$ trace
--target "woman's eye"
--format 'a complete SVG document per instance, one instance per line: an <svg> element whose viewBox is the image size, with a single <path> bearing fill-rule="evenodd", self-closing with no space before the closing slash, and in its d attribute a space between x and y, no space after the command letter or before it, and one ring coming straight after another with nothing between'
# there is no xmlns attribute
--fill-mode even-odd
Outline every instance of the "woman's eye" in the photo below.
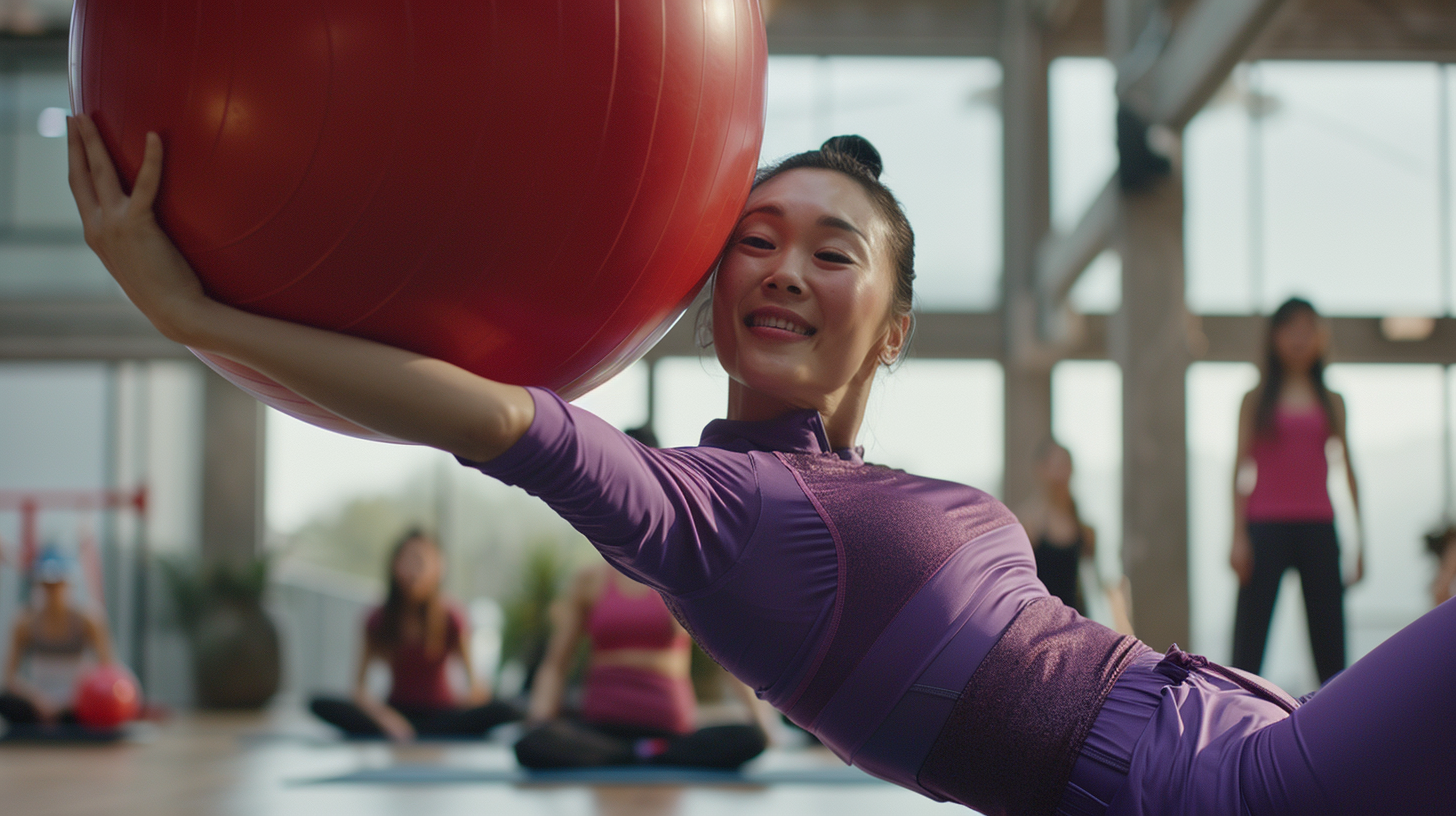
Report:
<svg viewBox="0 0 1456 816"><path fill-rule="evenodd" d="M741 239L740 243L757 249L768 250L774 249L774 245L766 239L758 236L748 236Z"/></svg>
<svg viewBox="0 0 1456 816"><path fill-rule="evenodd" d="M848 264L852 262L851 258L844 254L836 251L825 250L817 253L816 257L824 261L837 264Z"/></svg>

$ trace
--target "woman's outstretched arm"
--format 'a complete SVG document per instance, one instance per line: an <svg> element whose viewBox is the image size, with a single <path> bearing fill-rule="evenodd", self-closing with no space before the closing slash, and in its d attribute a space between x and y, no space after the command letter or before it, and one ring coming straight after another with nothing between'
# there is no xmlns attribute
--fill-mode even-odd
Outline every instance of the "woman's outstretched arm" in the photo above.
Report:
<svg viewBox="0 0 1456 816"><path fill-rule="evenodd" d="M69 120L69 177L88 243L127 295L164 336L199 350L214 353L256 370L311 401L359 425L392 437L439 448L470 460L488 461L506 450L527 431L534 416L534 403L526 389L488 380L446 362L363 339L248 313L208 298L193 270L155 220L153 205L162 174L163 146L157 134L148 133L144 159L131 193L127 196L93 121L79 115Z"/></svg>

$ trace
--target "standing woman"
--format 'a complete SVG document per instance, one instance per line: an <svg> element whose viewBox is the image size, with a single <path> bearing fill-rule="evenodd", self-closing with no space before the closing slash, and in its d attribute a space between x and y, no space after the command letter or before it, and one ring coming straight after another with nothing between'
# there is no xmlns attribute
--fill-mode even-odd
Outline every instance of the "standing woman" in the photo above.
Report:
<svg viewBox="0 0 1456 816"><path fill-rule="evenodd" d="M384 435L445 449L472 466L542 497L623 573L659 591L678 620L716 661L848 762L912 790L997 814L1449 813L1456 650L1456 605L1444 604L1396 633L1303 705L1263 681L1172 647L1165 656L1074 613L1041 586L1025 531L1002 503L974 488L866 464L856 440L877 371L900 357L912 327L913 236L901 205L880 181L880 155L861 137L841 136L761 170L712 280L712 345L730 378L727 417L708 424L698 447L652 450L548 391L492 381L441 361L355 337L260 316L212 300L152 214L163 166L161 137L150 133L134 188L125 192L93 121L72 117L71 182L88 241L134 304L169 338L247 365L322 407Z"/></svg>
<svg viewBox="0 0 1456 816"><path fill-rule="evenodd" d="M513 707L491 699L490 689L474 673L469 650L469 628L462 613L442 592L443 556L436 541L417 530L410 530L394 546L387 567L388 591L385 602L367 617L352 699L316 696L310 706L315 715L353 737L385 736L397 742L408 742L419 736L479 737L494 726L518 717ZM377 660L386 664L391 671L391 688L386 701L378 700L367 688L368 667ZM457 699L448 682L447 664L454 659L463 669L468 687L464 699Z"/></svg>
<svg viewBox="0 0 1456 816"><path fill-rule="evenodd" d="M1073 465L1070 452L1054 440L1048 439L1039 447L1036 472L1040 489L1036 497L1018 509L1017 515L1032 543L1038 577L1052 595L1081 614L1086 614L1086 601L1079 578L1082 560L1094 557L1096 544L1096 530L1083 522L1070 489Z"/></svg>
<svg viewBox="0 0 1456 816"><path fill-rule="evenodd" d="M1240 413L1234 492L1234 535L1230 561L1240 581L1234 629L1233 666L1256 673L1261 669L1273 610L1284 572L1293 567L1300 573L1313 655L1322 685L1346 666L1343 584L1328 480L1327 442L1338 440L1358 520L1358 489L1349 451L1345 404L1341 396L1326 387L1323 378L1329 334L1312 304L1294 297L1277 308L1268 325L1261 383L1244 397ZM1360 540L1352 584L1363 576L1363 544ZM1244 477L1250 467L1256 472L1253 488L1248 491Z"/></svg>

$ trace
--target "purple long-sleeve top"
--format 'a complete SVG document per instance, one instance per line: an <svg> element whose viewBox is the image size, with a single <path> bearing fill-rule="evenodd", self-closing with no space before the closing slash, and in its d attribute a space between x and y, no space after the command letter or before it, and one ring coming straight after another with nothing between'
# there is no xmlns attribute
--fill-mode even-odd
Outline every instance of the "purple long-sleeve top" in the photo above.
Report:
<svg viewBox="0 0 1456 816"><path fill-rule="evenodd" d="M896 783L922 791L914 776L946 718L947 708L1019 610L1045 595L1025 532L1001 503L973 488L865 465L859 450L831 449L819 413L803 409L766 422L714 421L705 428L699 447L660 450L641 445L588 412L567 404L548 391L531 389L536 412L532 427L513 447L489 463L465 463L541 498L583 534L618 570L660 591L708 654L763 698L819 737L842 758ZM882 548L870 532L838 530L830 498L811 489L804 474L823 466L856 484L855 507L872 524L878 514L925 516L949 546L928 562L892 523Z"/></svg>

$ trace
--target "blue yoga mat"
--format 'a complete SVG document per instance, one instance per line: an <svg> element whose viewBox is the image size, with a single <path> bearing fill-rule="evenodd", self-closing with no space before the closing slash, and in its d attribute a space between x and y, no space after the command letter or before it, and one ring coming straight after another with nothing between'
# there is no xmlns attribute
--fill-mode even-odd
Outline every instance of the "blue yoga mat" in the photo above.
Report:
<svg viewBox="0 0 1456 816"><path fill-rule="evenodd" d="M698 786L756 786L796 784L835 785L886 784L849 766L819 768L771 769L743 772L661 766L625 766L539 771L530 772L517 769L481 769L432 765L399 764L384 767L360 769L346 774L304 781L305 784L354 783L402 785L423 784L479 784L641 786L653 785Z"/></svg>

